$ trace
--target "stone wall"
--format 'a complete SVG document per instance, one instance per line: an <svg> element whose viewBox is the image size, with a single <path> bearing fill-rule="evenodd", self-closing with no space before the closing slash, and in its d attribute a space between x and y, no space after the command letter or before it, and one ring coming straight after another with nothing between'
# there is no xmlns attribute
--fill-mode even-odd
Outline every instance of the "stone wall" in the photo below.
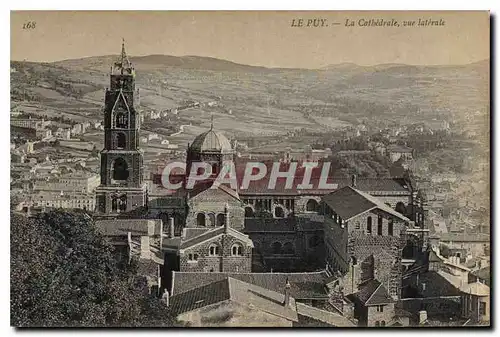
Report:
<svg viewBox="0 0 500 337"><path fill-rule="evenodd" d="M368 312L367 319L367 326L376 326L376 324L377 320L381 326L382 322L383 321L384 321L386 326L389 324L394 317L395 312L394 308L394 304L383 305L383 310L382 312L378 311L378 307L376 306L371 306L367 308Z"/></svg>
<svg viewBox="0 0 500 337"><path fill-rule="evenodd" d="M180 255L180 270L190 272L251 272L252 252L252 248L248 246L243 242L229 235L224 235L214 239L184 250ZM236 243L240 243L243 247L243 256L233 256L231 251L232 247ZM219 256L209 256L209 249L211 245L219 245ZM189 260L189 254L197 254L198 256L197 261Z"/></svg>

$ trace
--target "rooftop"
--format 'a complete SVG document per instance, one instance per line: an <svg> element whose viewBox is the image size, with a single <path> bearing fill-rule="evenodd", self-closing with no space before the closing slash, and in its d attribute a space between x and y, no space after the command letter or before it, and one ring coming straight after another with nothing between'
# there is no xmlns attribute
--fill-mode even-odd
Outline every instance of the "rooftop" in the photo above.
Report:
<svg viewBox="0 0 500 337"><path fill-rule="evenodd" d="M172 291L174 295L179 294L204 285L230 277L274 291L284 293L283 285L286 284L287 278L291 284L290 295L297 299L324 299L328 298L327 292L324 283L328 276L325 270L320 272L296 273L247 273L213 272L173 272Z"/></svg>
<svg viewBox="0 0 500 337"><path fill-rule="evenodd" d="M254 309L258 309L292 321L298 322L298 318L295 306L295 300L291 297L289 306L284 306L284 295L231 277L225 277L224 279L172 296L171 301L171 306L174 313L179 314L225 301L229 300L246 305L251 305Z"/></svg>
<svg viewBox="0 0 500 337"><path fill-rule="evenodd" d="M346 186L336 191L324 196L323 199L326 204L345 221L346 221L358 215L374 209L379 209L405 222L409 222L410 220L398 212L394 210L376 197L374 197L367 193L359 190L350 186Z"/></svg>
<svg viewBox="0 0 500 337"><path fill-rule="evenodd" d="M444 233L440 234L440 241L463 242L480 242L489 243L490 241L490 236L489 234L479 233Z"/></svg>
<svg viewBox="0 0 500 337"><path fill-rule="evenodd" d="M162 223L160 219L116 219L112 220L98 220L94 223L104 236L122 236L126 235L130 232L134 235L144 236L161 235L161 225Z"/></svg>
<svg viewBox="0 0 500 337"><path fill-rule="evenodd" d="M191 151L202 152L215 152L228 153L232 152L232 148L229 141L222 133L215 131L211 127L211 129L197 136L194 140L190 147Z"/></svg>
<svg viewBox="0 0 500 337"><path fill-rule="evenodd" d="M490 294L490 287L480 282L476 282L472 283L466 284L460 287L460 291L464 292L465 293L477 296L489 296Z"/></svg>
<svg viewBox="0 0 500 337"><path fill-rule="evenodd" d="M389 295L385 287L376 279L371 280L366 282L358 292L353 295L362 303L362 304L366 306L370 306L386 304L393 303L394 301Z"/></svg>

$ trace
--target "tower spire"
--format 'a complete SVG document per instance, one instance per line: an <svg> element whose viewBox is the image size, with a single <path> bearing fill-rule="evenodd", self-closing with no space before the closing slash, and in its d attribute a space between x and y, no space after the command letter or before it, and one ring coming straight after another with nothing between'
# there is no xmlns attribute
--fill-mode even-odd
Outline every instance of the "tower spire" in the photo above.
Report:
<svg viewBox="0 0 500 337"><path fill-rule="evenodd" d="M122 42L121 59L121 63L124 64L125 60L127 56L126 57L125 46L125 40L122 36Z"/></svg>
<svg viewBox="0 0 500 337"><path fill-rule="evenodd" d="M128 74L133 74L133 71L132 66L127 56L125 49L125 41L123 37L122 39L122 47L120 57L114 65L116 69L120 69L120 73L123 74L125 70Z"/></svg>
<svg viewBox="0 0 500 337"><path fill-rule="evenodd" d="M211 115L211 125L210 130L213 130L213 112Z"/></svg>

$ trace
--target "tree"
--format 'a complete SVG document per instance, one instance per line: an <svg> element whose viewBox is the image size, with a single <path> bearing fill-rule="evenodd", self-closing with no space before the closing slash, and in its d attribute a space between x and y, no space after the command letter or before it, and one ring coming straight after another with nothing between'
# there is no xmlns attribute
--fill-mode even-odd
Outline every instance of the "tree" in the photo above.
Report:
<svg viewBox="0 0 500 337"><path fill-rule="evenodd" d="M83 211L72 212L54 211L29 218L11 213L11 325L19 327L90 326L172 326L174 322L167 307L158 299L147 295L136 273L136 265L125 260L117 258L113 248L97 230L91 218Z"/></svg>

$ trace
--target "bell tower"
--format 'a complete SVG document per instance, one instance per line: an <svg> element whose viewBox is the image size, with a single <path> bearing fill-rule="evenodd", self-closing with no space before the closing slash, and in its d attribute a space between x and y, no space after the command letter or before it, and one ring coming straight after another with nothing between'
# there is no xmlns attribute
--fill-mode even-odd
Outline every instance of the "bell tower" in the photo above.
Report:
<svg viewBox="0 0 500 337"><path fill-rule="evenodd" d="M110 86L105 93L104 122L104 147L100 154L101 160L100 175L101 181L100 185L96 190L96 211L101 214L112 215L127 212L146 205L147 201L146 185L143 181L143 154L139 146L139 138L140 120L137 108L138 93L135 88L135 71L126 54L123 40L121 55L111 68L110 75Z"/></svg>

